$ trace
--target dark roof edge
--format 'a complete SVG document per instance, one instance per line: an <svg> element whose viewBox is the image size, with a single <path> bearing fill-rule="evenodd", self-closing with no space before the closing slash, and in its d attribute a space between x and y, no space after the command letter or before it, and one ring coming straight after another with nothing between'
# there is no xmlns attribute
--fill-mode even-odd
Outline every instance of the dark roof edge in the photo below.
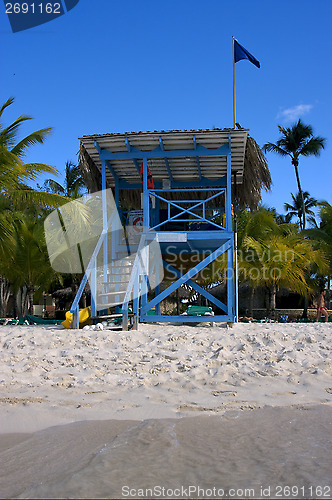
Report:
<svg viewBox="0 0 332 500"><path fill-rule="evenodd" d="M202 129L166 130L143 131L133 132L134 131L128 132L109 133L103 134L93 134L85 135L78 137L79 140L90 137L108 137L121 136L140 135L165 134L180 133L215 132L227 132L238 133L249 132L249 129L241 128L242 129L224 128L214 128L212 129Z"/></svg>

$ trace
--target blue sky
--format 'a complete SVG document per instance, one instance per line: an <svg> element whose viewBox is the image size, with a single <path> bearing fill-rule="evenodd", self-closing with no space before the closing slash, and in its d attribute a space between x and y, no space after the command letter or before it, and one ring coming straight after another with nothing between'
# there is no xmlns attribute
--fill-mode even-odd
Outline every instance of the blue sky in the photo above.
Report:
<svg viewBox="0 0 332 500"><path fill-rule="evenodd" d="M40 128L54 126L52 135L43 146L35 146L27 159L52 164L63 174L66 159L76 161L79 147L78 136L95 133L223 127L232 127L232 35L261 62L261 70L245 60L236 63L237 121L250 132L259 145L278 140L277 124L288 126L300 117L314 128L314 133L327 138L327 145L320 157L300 160L300 173L303 189L308 190L312 196L332 202L331 65L331 47L330 25L332 17L332 0L279 0L275 2L256 0L231 2L224 0L130 0L126 2L107 0L80 0L77 6L65 15L40 27L13 34L2 3L0 4L1 80L1 101L13 95L16 102L4 116L7 124L23 112L35 118L24 127L25 134ZM272 194L263 194L263 202L283 213L283 205L297 189L294 171L289 160L269 153L267 157L273 181Z"/></svg>

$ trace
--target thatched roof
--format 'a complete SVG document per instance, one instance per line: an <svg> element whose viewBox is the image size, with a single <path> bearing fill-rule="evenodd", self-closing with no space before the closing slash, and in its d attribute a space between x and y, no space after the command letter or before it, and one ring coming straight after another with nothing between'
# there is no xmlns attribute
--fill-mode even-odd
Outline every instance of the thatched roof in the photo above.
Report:
<svg viewBox="0 0 332 500"><path fill-rule="evenodd" d="M152 151L158 145L161 138L168 150L189 149L195 149L192 141L194 136L199 144L208 148L216 148L228 141L228 136L231 135L232 159L232 173L236 172L237 194L233 201L241 209L247 207L255 210L261 200L261 188L269 190L271 186L271 178L267 163L261 150L253 138L248 135L248 130L240 128L238 130L230 129L197 130L185 131L162 131L85 136L81 138L79 164L83 178L90 191L94 192L101 189L101 165L98 152L95 148L95 140L104 149L114 152L126 152L129 144L142 151ZM195 158L175 158L167 160L176 180L198 180L197 165ZM199 157L200 167L204 176L210 179L217 179L224 175L226 170L226 156L221 156ZM120 178L124 178L128 182L141 182L139 174L132 159L112 161L112 166ZM129 209L140 209L140 191L136 189L120 190L120 204ZM164 159L154 158L149 165L154 181L169 177ZM113 188L114 180L109 172L107 172L107 186ZM181 193L176 193L177 200L181 198ZM198 192L196 200L201 197Z"/></svg>
<svg viewBox="0 0 332 500"><path fill-rule="evenodd" d="M79 161L79 166L84 181L90 192L95 192L101 190L102 180L101 173L97 166L92 160L86 150L82 143L80 146Z"/></svg>
<svg viewBox="0 0 332 500"><path fill-rule="evenodd" d="M66 300L72 300L75 298L76 292L77 291L73 291L72 287L68 287L66 288L57 290L52 293L52 297L59 300L61 299ZM89 293L90 291L90 286L88 281L85 287L85 291Z"/></svg>
<svg viewBox="0 0 332 500"><path fill-rule="evenodd" d="M57 299L71 300L75 297L75 293L73 291L71 287L66 287L68 288L62 289L56 290L56 291L52 293L52 296Z"/></svg>
<svg viewBox="0 0 332 500"><path fill-rule="evenodd" d="M243 179L241 184L237 186L236 200L235 201L239 209L249 208L253 210L257 209L258 205L261 200L261 192L263 188L268 192L271 188L272 182L270 172L264 154L254 139L248 135L247 139L244 166Z"/></svg>

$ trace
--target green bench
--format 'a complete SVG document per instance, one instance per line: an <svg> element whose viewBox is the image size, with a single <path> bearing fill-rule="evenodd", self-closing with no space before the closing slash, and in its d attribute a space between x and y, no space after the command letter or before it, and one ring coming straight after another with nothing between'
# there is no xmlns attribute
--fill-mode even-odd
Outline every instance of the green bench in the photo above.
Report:
<svg viewBox="0 0 332 500"><path fill-rule="evenodd" d="M212 307L207 307L201 306L190 305L187 310L185 314L185 315L196 316L213 316L214 314L212 310Z"/></svg>

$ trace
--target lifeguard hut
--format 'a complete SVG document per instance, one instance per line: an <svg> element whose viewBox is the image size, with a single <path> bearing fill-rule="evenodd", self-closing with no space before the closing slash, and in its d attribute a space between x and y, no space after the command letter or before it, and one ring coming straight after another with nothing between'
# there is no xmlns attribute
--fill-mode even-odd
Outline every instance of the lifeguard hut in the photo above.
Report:
<svg viewBox="0 0 332 500"><path fill-rule="evenodd" d="M248 129L211 129L213 130L162 131L84 136L80 138L80 167L85 181L91 192L101 190L112 189L120 220L124 222L133 211L137 221L141 219L142 227L132 259L125 266L127 271L115 273L122 276L127 275L124 288L120 291L113 286L112 291L108 282L109 250L106 245L107 213L104 214L104 232L99 241L93 258L102 253L104 277L94 276L91 309L93 318L113 313L109 308L113 306L111 296L117 294L117 305L121 307L124 329L128 328L128 311L131 311L137 322L235 322L237 314L236 303L235 244L232 211L232 188L242 185ZM161 303L173 292L185 284L203 296L215 310L215 316L161 315ZM222 302L197 283L194 279L223 253L227 263L226 300ZM147 292L147 284L151 271L148 253L144 249L153 241L159 244L166 278L170 278L165 285L157 279L153 294ZM74 327L78 325L78 303L92 266L87 270L71 310L74 315ZM176 266L185 254L186 266ZM95 304L98 296L103 296L102 305ZM113 248L112 260L119 249ZM190 265L190 255L195 257ZM159 273L158 268L151 273Z"/></svg>

